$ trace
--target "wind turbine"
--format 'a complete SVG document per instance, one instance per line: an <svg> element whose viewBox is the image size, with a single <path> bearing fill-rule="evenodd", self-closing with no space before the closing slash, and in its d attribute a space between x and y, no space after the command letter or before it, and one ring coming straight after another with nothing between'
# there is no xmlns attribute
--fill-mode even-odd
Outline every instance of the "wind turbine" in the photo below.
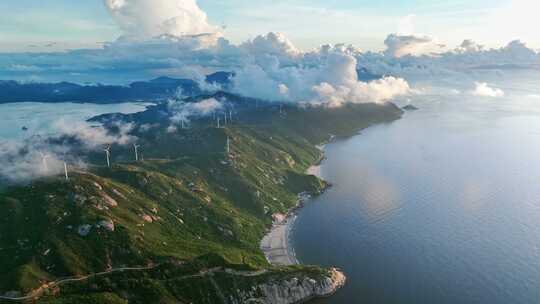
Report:
<svg viewBox="0 0 540 304"><path fill-rule="evenodd" d="M224 119L224 123L226 126L227 122L227 115L225 112Z"/></svg>
<svg viewBox="0 0 540 304"><path fill-rule="evenodd" d="M229 116L230 119L229 119L232 124L233 120L233 114L231 109L229 112L229 114L230 118Z"/></svg>
<svg viewBox="0 0 540 304"><path fill-rule="evenodd" d="M181 120L181 128L184 129L185 129L185 121L183 117Z"/></svg>
<svg viewBox="0 0 540 304"><path fill-rule="evenodd" d="M230 153L230 139L231 138L227 137L226 148L228 156Z"/></svg>
<svg viewBox="0 0 540 304"><path fill-rule="evenodd" d="M66 161L64 161L64 168L65 178L67 182L69 180L68 169Z"/></svg>
<svg viewBox="0 0 540 304"><path fill-rule="evenodd" d="M135 155L135 161L137 162L139 161L138 152L138 148L141 146L137 144L133 144Z"/></svg>
<svg viewBox="0 0 540 304"><path fill-rule="evenodd" d="M220 128L220 117L217 117L217 128Z"/></svg>
<svg viewBox="0 0 540 304"><path fill-rule="evenodd" d="M110 146L106 146L106 148L104 150L106 154L107 166L108 167L110 168L110 157L111 151L110 153L111 146L109 145Z"/></svg>
<svg viewBox="0 0 540 304"><path fill-rule="evenodd" d="M42 160L42 164L44 173L46 173L48 172L48 168L47 159L51 156L49 155L48 155L42 152L39 152Z"/></svg>

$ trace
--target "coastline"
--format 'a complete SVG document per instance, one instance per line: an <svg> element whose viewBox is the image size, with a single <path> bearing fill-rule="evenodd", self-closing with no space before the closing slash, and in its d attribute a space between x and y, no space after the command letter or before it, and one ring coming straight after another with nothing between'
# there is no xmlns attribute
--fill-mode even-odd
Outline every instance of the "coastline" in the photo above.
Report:
<svg viewBox="0 0 540 304"><path fill-rule="evenodd" d="M275 220L271 229L263 238L260 243L260 248L263 252L267 260L271 265L282 266L299 265L295 252L290 243L290 233L293 228L297 218L297 211L302 208L305 202L311 198L311 196L303 193L299 195L299 196L297 205L288 211L287 215L275 214L273 216ZM328 142L315 147L321 151L321 156L317 162L306 170L306 174L315 176L322 179L321 172L321 164L325 157L324 150L327 143L333 140L334 136L331 136Z"/></svg>
<svg viewBox="0 0 540 304"><path fill-rule="evenodd" d="M298 265L299 263L289 243L290 232L296 219L296 215L291 215L281 222L275 222L267 235L265 235L261 242L261 248L267 260L271 265L280 266Z"/></svg>

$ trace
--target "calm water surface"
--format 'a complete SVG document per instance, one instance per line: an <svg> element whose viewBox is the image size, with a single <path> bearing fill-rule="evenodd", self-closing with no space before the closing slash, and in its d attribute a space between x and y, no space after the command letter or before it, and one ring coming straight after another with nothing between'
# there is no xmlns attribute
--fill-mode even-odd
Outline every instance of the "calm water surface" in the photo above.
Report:
<svg viewBox="0 0 540 304"><path fill-rule="evenodd" d="M375 126L352 138L335 142L326 147L327 159L322 166L322 176L335 185L327 193L316 199L301 212L292 233L292 240L299 260L304 263L337 266L344 269L349 279L348 285L334 297L317 303L347 304L358 303L472 303L493 304L540 303L540 100L534 95L517 101L510 98L495 100L480 99L465 101L457 97L441 101L434 97L418 101L421 111L407 113L404 118L391 124Z"/></svg>
<svg viewBox="0 0 540 304"><path fill-rule="evenodd" d="M50 132L54 123L61 119L67 122L81 122L98 115L109 113L126 113L126 114L143 111L149 103L141 103L137 102L131 103L123 103L102 105L96 104L60 103L41 103L30 102L26 103L16 103L0 104L0 140L17 140L38 134L46 134ZM23 126L29 129L26 131L22 130Z"/></svg>

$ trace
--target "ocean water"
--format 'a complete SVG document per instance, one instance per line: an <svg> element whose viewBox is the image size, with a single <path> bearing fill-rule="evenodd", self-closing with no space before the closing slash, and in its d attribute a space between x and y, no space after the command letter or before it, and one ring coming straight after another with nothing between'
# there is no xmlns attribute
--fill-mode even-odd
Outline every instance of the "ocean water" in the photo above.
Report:
<svg viewBox="0 0 540 304"><path fill-rule="evenodd" d="M14 103L0 104L0 140L18 140L38 134L48 134L52 129L53 124L61 118L67 122L74 121L84 121L95 116L108 113L125 113L125 114L143 111L149 103L124 103L103 105L93 104L63 103L38 103L31 102L27 103ZM29 128L27 131L23 131L23 127Z"/></svg>
<svg viewBox="0 0 540 304"><path fill-rule="evenodd" d="M341 267L350 281L335 297L314 302L334 304L373 303L501 304L540 303L540 100L534 91L540 88L537 75L534 81L513 83L500 78L496 84L507 92L504 98L478 98L463 94L428 95L413 97L412 101L421 110L407 113L402 119L389 124L373 126L353 138L337 140L326 147L327 160L322 164L321 175L335 185L328 192L310 202L300 213L292 231L291 242L301 263Z"/></svg>

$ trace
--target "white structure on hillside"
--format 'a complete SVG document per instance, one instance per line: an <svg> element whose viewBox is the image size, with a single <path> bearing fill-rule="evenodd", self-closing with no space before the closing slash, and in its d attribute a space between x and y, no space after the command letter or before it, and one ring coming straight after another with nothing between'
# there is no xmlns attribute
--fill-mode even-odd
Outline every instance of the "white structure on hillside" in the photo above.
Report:
<svg viewBox="0 0 540 304"><path fill-rule="evenodd" d="M105 147L104 151L106 154L107 167L110 167L110 159L111 151L110 153L111 146L109 145L110 146L106 146L106 149Z"/></svg>
<svg viewBox="0 0 540 304"><path fill-rule="evenodd" d="M42 169L45 174L49 173L48 172L48 166L47 159L50 158L50 155L46 154L43 152L39 152L39 153L41 157L42 165Z"/></svg>
<svg viewBox="0 0 540 304"><path fill-rule="evenodd" d="M133 144L135 156L135 161L137 162L139 161L139 157L138 150L140 147L141 146L137 144Z"/></svg>

